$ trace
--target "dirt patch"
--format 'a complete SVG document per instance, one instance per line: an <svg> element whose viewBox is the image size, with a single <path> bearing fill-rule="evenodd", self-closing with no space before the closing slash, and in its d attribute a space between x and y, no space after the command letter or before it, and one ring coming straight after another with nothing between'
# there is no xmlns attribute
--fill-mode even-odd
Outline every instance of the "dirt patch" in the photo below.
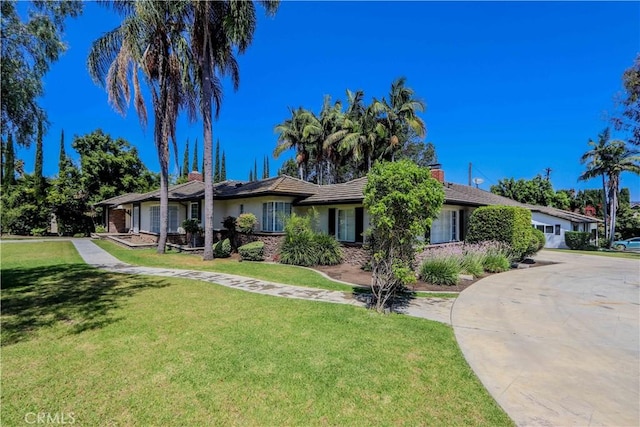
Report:
<svg viewBox="0 0 640 427"><path fill-rule="evenodd" d="M339 280L358 285L366 286L370 286L372 277L371 272L368 272L356 266L347 263L334 266L316 266L315 269L324 273L334 279ZM410 290L431 292L436 291L455 292L459 292L474 284L474 283L483 278L492 275L488 273L474 280L461 279L458 284L453 286L439 285L435 285L418 280ZM552 262L537 262L533 260L528 260L523 264L530 268L553 264Z"/></svg>

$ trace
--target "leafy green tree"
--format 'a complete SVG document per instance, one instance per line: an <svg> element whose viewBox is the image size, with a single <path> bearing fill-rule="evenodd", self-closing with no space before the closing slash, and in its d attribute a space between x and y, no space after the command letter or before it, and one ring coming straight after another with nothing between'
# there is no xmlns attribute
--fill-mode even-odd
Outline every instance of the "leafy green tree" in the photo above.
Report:
<svg viewBox="0 0 640 427"><path fill-rule="evenodd" d="M298 172L298 167L295 160L293 159L288 159L282 164L278 171L278 176L288 175L293 177L297 176Z"/></svg>
<svg viewBox="0 0 640 427"><path fill-rule="evenodd" d="M158 176L147 169L139 158L137 149L124 139L120 138L115 139L101 130L97 130L89 134L75 137L71 146L80 154L80 161L81 175L80 179L82 190L87 202L91 205L99 201L130 192L146 192L157 188L159 181Z"/></svg>
<svg viewBox="0 0 640 427"><path fill-rule="evenodd" d="M538 175L531 180L507 178L502 180L499 180L497 184L490 187L490 191L495 194L510 198L519 202L543 206L553 206L556 199L556 195L553 189L551 182L540 175Z"/></svg>
<svg viewBox="0 0 640 427"><path fill-rule="evenodd" d="M69 160L65 159L60 168L58 175L52 182L47 195L47 203L55 214L59 235L74 235L80 233L87 234L93 230L93 224L88 214L90 210L83 188L83 181L80 170Z"/></svg>
<svg viewBox="0 0 640 427"><path fill-rule="evenodd" d="M625 92L621 101L622 106L622 110L620 114L613 118L613 123L616 129L626 131L630 133L629 142L633 145L640 146L640 53L635 58L633 65L624 71L622 78L624 90Z"/></svg>
<svg viewBox="0 0 640 427"><path fill-rule="evenodd" d="M2 183L4 189L16 183L15 174L16 167L15 160L15 154L14 150L13 137L10 132L7 136L6 143L4 149L4 157Z"/></svg>
<svg viewBox="0 0 640 427"><path fill-rule="evenodd" d="M372 256L372 289L376 308L379 312L383 310L399 291L417 280L413 271L417 236L423 236L440 211L445 198L442 184L432 178L429 169L420 167L409 161L403 160L395 162L376 162L368 175L368 181L364 190L364 207L369 211L371 226L367 240Z"/></svg>
<svg viewBox="0 0 640 427"><path fill-rule="evenodd" d="M189 119L194 120L196 96L190 74L184 65L191 56L184 37L189 13L188 3L181 1L121 1L111 3L115 11L122 15L123 20L117 28L105 34L93 43L88 60L89 71L94 81L106 87L110 102L119 113L126 112L131 93L130 80L133 84L134 104L142 125L146 126L147 114L139 80L139 72L144 76L152 101L154 121L154 141L160 166L160 230L157 252L164 253L167 237L168 219L169 150L170 139L177 159L176 124L178 114L181 109L187 112Z"/></svg>
<svg viewBox="0 0 640 427"><path fill-rule="evenodd" d="M14 133L18 144L28 146L37 131L38 122L46 120L46 113L38 104L38 100L44 93L44 86L42 80L53 62L57 61L66 48L61 36L64 32L65 18L76 17L81 13L83 5L81 1L32 1L24 21L16 8L16 1L4 0L0 4L2 23L0 27L1 49L0 78L2 82L0 86L1 121L0 125L3 134Z"/></svg>
<svg viewBox="0 0 640 427"><path fill-rule="evenodd" d="M3 190L1 197L1 216L2 232L19 235L29 235L36 231L41 232L46 231L49 225L50 215L50 211L42 198L36 194L36 182L34 174L28 174L17 179L15 184L10 186Z"/></svg>

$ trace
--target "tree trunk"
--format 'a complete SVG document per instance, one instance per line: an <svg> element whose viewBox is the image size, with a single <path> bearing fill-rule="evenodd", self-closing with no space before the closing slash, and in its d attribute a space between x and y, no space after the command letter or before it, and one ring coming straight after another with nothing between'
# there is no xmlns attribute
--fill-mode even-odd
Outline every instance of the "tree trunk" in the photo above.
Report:
<svg viewBox="0 0 640 427"><path fill-rule="evenodd" d="M204 149L204 157L203 161L204 169L203 174L205 190L205 222L204 245L203 260L211 260L214 258L213 253L214 223L213 206L213 191L214 187L211 175L212 167L213 136L212 121L212 111L211 64L203 54L202 73L203 71L202 106Z"/></svg>
<svg viewBox="0 0 640 427"><path fill-rule="evenodd" d="M610 210L610 225L609 229L610 233L609 240L609 246L610 248L615 240L615 231L617 210L617 206L618 202L617 199L618 189L619 185L617 176L611 176L610 179Z"/></svg>
<svg viewBox="0 0 640 427"><path fill-rule="evenodd" d="M608 229L607 212L608 208L607 199L607 195L606 178L604 172L602 176L603 184L603 208L604 230L604 234L605 240L609 239Z"/></svg>
<svg viewBox="0 0 640 427"><path fill-rule="evenodd" d="M160 231L158 240L157 253L164 254L167 240L168 228L168 169L166 161L161 160L160 189Z"/></svg>

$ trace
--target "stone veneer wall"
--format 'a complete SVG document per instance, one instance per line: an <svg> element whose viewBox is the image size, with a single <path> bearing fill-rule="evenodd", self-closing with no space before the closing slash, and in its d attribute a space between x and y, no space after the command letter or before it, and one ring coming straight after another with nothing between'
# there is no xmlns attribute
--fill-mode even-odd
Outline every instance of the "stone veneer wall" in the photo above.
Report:
<svg viewBox="0 0 640 427"><path fill-rule="evenodd" d="M239 246L245 245L245 244L256 241L260 241L264 242L265 246L264 251L265 261L276 261L276 256L279 252L279 248L283 238L284 238L284 235L262 234L239 234L238 237L239 242Z"/></svg>
<svg viewBox="0 0 640 427"><path fill-rule="evenodd" d="M135 244L140 243L157 243L159 235L155 234L140 232L141 233L131 235L131 242ZM186 234L178 234L170 233L167 237L167 243L182 245L187 244L186 239Z"/></svg>

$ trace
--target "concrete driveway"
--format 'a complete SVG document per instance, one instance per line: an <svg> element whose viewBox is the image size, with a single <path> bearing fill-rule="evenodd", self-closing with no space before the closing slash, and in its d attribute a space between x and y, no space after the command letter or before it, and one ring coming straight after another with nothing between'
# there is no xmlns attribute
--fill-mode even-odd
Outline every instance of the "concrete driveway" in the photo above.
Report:
<svg viewBox="0 0 640 427"><path fill-rule="evenodd" d="M640 426L640 261L597 256L542 251L537 259L559 262L554 265L514 271L489 277L462 292L452 308L452 323L459 344L470 365L488 390L519 426Z"/></svg>

